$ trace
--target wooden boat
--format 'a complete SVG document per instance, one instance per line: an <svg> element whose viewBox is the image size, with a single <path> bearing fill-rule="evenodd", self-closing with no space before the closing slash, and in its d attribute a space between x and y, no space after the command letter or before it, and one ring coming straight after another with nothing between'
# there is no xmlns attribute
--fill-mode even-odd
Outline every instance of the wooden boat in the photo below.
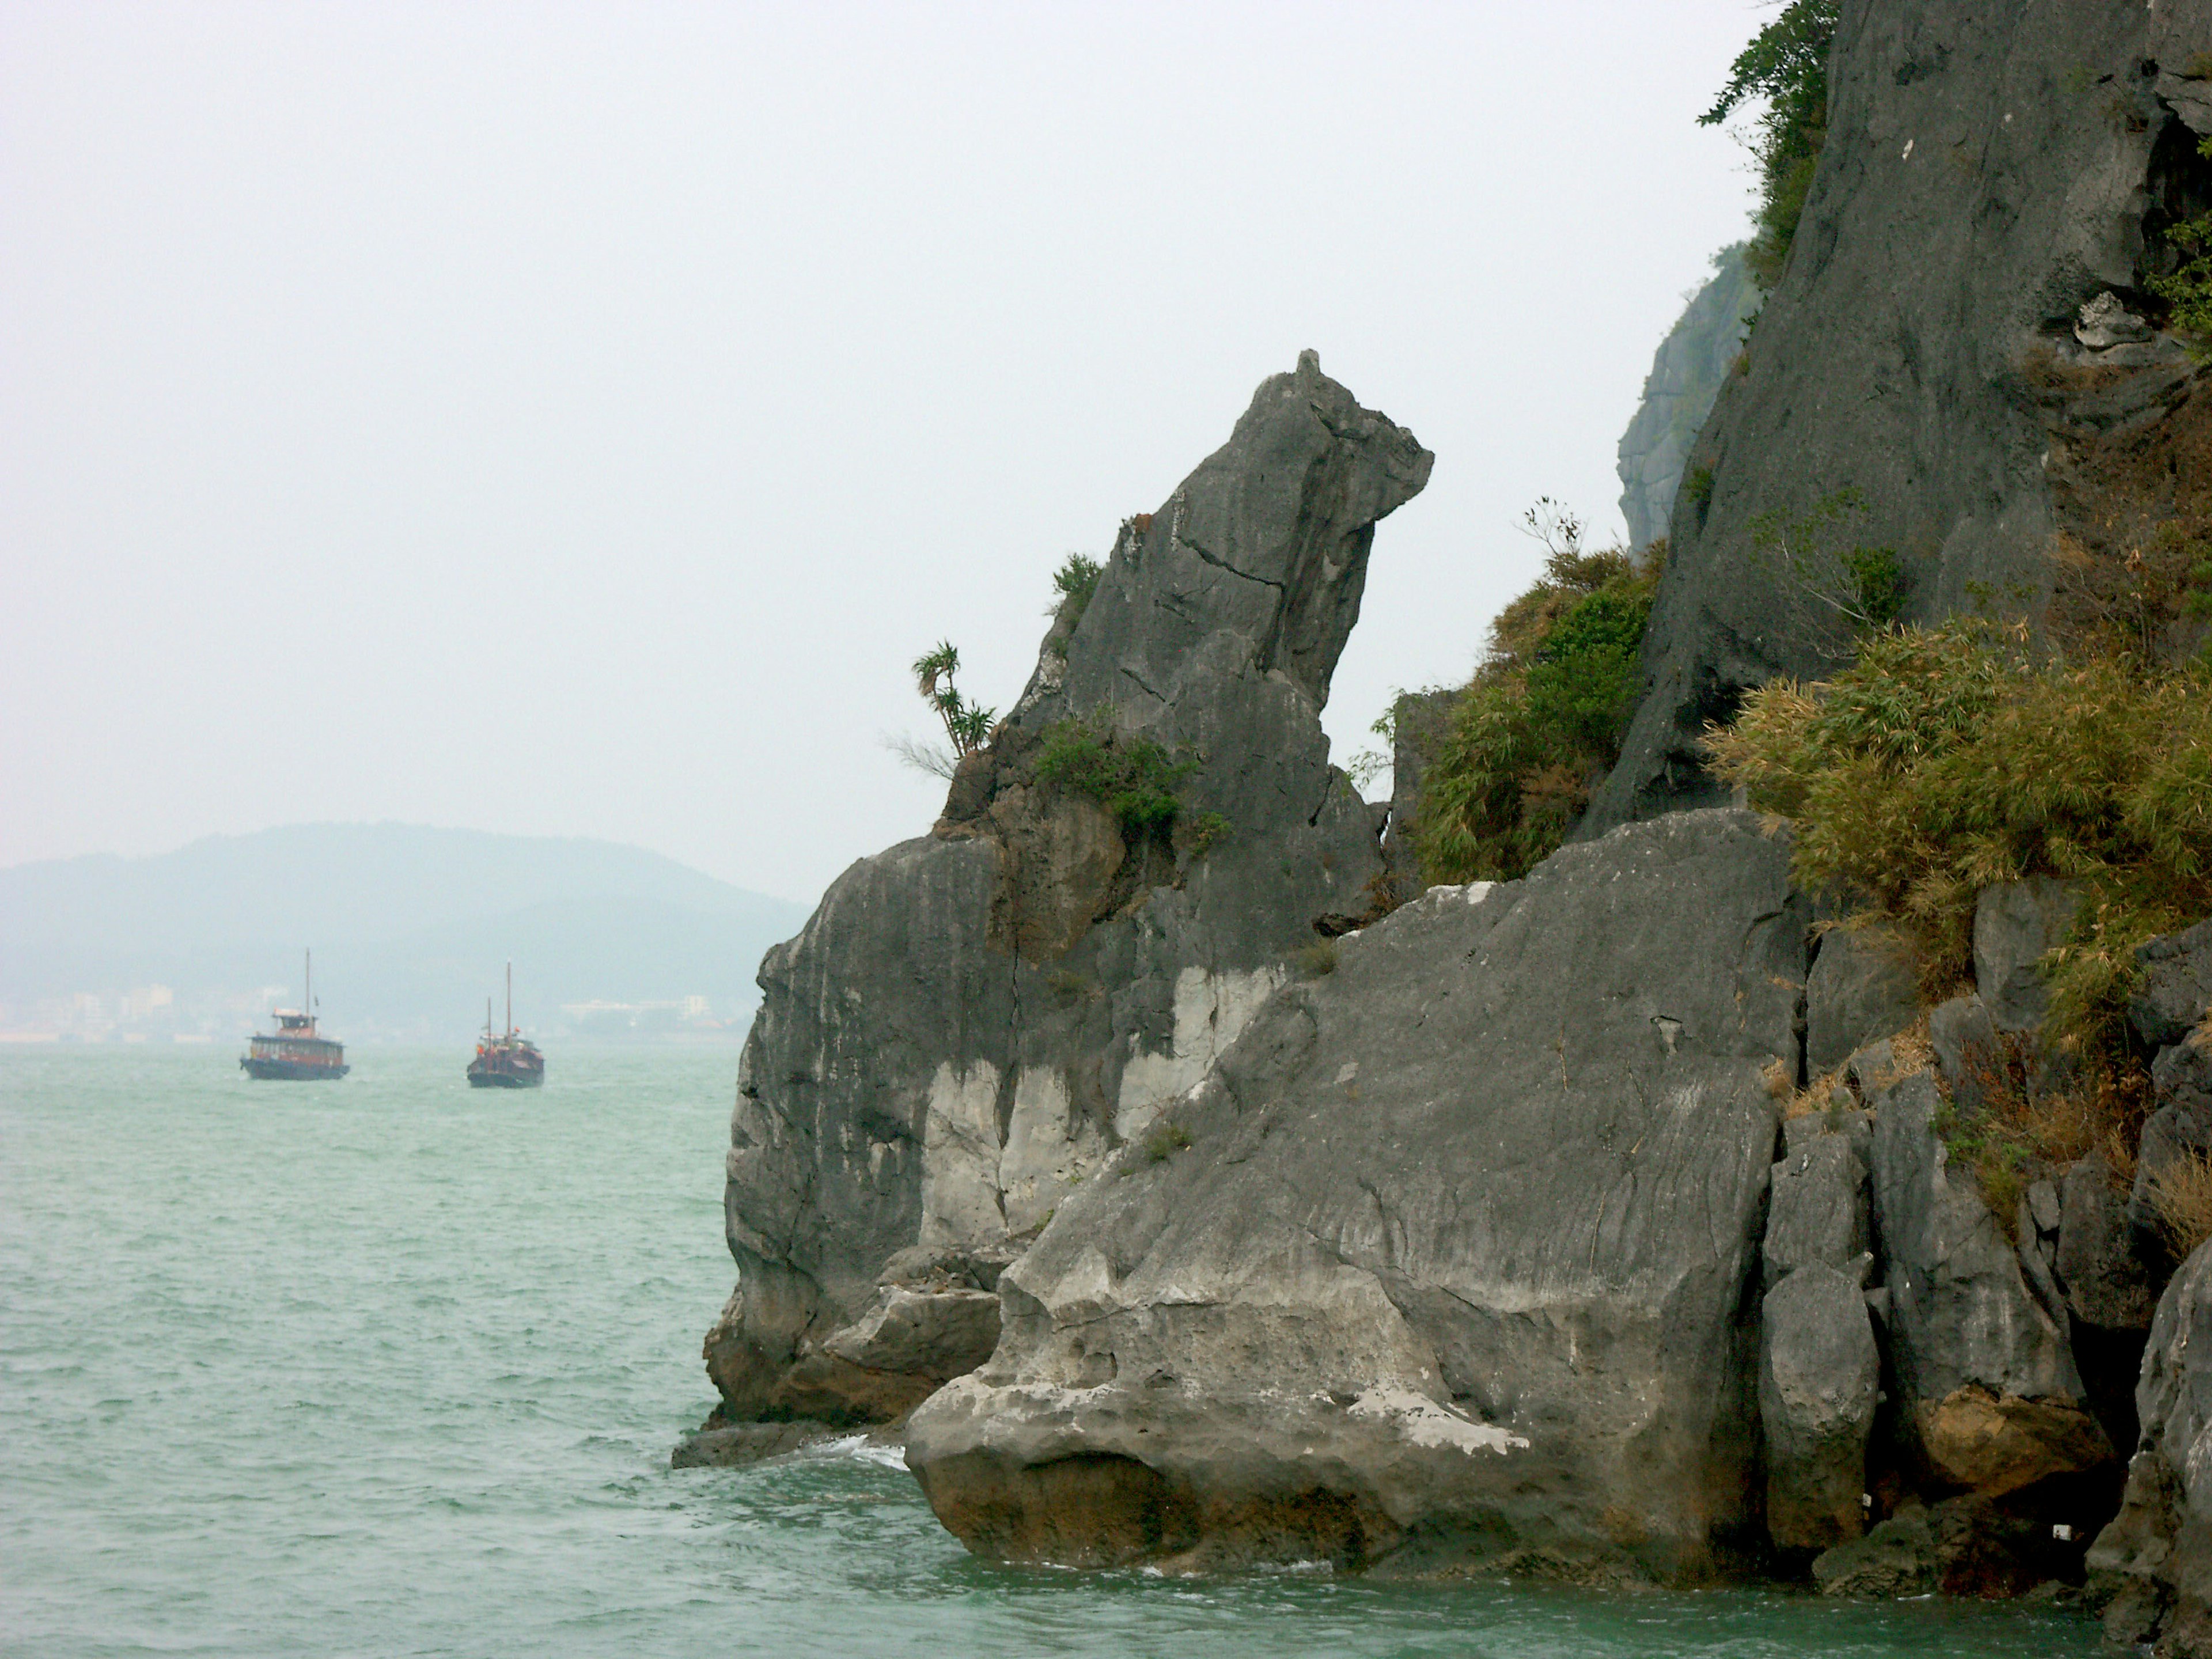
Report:
<svg viewBox="0 0 2212 1659"><path fill-rule="evenodd" d="M348 1074L342 1042L319 1035L312 991L312 951L306 955L302 1010L274 1009L277 1030L274 1034L254 1034L240 1065L252 1079L268 1080L336 1080Z"/></svg>
<svg viewBox="0 0 2212 1659"><path fill-rule="evenodd" d="M543 1085L545 1065L541 1052L514 1029L512 1010L512 963L507 968L507 1024L504 1034L493 1034L490 999L487 999L487 1016L484 1033L465 1072L471 1087L531 1088Z"/></svg>

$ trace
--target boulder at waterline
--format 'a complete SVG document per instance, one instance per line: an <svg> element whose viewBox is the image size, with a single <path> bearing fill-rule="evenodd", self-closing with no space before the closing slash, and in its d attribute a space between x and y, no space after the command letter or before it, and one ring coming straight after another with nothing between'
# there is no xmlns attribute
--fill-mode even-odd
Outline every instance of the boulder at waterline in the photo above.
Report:
<svg viewBox="0 0 2212 1659"><path fill-rule="evenodd" d="M1308 1558L1423 1572L1485 1564L1562 1573L1694 1579L1754 1544L1758 1273L1765 1186L1777 1139L1775 1079L1793 1071L1808 915L1788 884L1788 848L1747 813L1724 810L1665 817L1556 854L1520 883L1438 889L1336 945L1334 970L1281 990L1152 1136L1065 1201L1035 1246L1001 1278L1005 1331L990 1363L931 1397L908 1425L908 1456L941 1521L980 1553L1008 1559L1187 1565Z"/></svg>
<svg viewBox="0 0 2212 1659"><path fill-rule="evenodd" d="M2212 1243L2197 1248L2178 1271L2160 1297L2145 1351L2136 1397L2142 1432L2119 1514L2100 1534L2089 1555L2092 1596L2107 1607L2108 1632L2118 1639L2138 1643L2160 1630L2159 1652L2173 1659L2203 1659L2212 1653L2212 1468L2207 1468L2203 1449L2212 1441Z"/></svg>

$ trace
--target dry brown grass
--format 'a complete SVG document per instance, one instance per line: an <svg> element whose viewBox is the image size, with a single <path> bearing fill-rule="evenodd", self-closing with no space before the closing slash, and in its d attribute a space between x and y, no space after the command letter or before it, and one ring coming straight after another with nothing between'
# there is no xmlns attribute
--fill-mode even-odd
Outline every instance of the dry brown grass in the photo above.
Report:
<svg viewBox="0 0 2212 1659"><path fill-rule="evenodd" d="M2176 1258L2185 1259L2212 1235L2212 1156L2192 1150L2177 1158L2152 1176L2147 1195Z"/></svg>
<svg viewBox="0 0 2212 1659"><path fill-rule="evenodd" d="M1811 1080L1803 1089L1792 1091L1784 1104L1782 1115L1785 1121L1825 1114L1838 1108L1848 1108L1856 1104L1839 1072L1831 1072Z"/></svg>

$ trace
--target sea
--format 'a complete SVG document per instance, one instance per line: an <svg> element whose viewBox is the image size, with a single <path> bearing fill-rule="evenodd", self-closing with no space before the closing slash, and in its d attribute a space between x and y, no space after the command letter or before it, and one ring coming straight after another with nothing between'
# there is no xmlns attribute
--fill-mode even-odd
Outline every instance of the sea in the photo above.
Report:
<svg viewBox="0 0 2212 1659"><path fill-rule="evenodd" d="M712 1404L698 1346L733 1279L720 1233L720 1175L736 1057L729 1049L556 1050L540 1092L471 1092L462 1080L467 1050L353 1049L353 1074L335 1085L249 1082L226 1050L151 1047L0 1049L0 1652L23 1659L137 1656L1343 1656L1347 1659L1652 1659L1656 1656L2093 1656L2100 1638L2086 1616L2047 1607L1917 1601L1861 1606L1771 1589L1600 1594L1534 1583L1411 1586L1297 1568L1211 1579L1005 1567L974 1559L936 1523L895 1449L848 1439L747 1470L670 1469L669 1449Z"/></svg>

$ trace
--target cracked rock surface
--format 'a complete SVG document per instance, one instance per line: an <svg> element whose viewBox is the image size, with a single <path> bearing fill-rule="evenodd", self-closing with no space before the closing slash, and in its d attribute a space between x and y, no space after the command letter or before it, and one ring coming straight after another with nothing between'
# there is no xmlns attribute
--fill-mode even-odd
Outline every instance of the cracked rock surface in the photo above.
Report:
<svg viewBox="0 0 2212 1659"><path fill-rule="evenodd" d="M1481 1565L1600 1577L1697 1578L1726 1560L1754 1526L1758 1297L1765 1195L1778 1138L1772 1068L1795 1065L1808 915L1787 879L1788 847L1744 811L1678 814L1562 852L1516 884L1438 888L1339 944L1334 971L1281 988L1167 1119L1176 1134L1123 1150L1103 1175L1063 1202L1035 1246L1001 1276L1004 1331L991 1362L932 1396L908 1424L908 1455L941 1521L980 1553L1021 1560L1193 1565L1307 1559L1418 1573Z"/></svg>
<svg viewBox="0 0 2212 1659"><path fill-rule="evenodd" d="M793 1413L838 1422L894 1418L989 1349L990 1310L975 1300L1076 1187L1193 1084L1286 976L1285 959L1314 939L1316 918L1361 913L1382 869L1374 814L1330 759L1319 715L1358 606L1376 522L1423 488L1432 459L1407 432L1361 404L1308 354L1262 384L1231 437L1156 509L1124 523L1094 596L1074 628L1055 620L1027 690L987 747L962 767L937 830L855 864L830 887L799 937L769 952L758 975L763 998L742 1060L726 1181L726 1231L739 1283L705 1348L726 1422ZM1096 802L1038 785L1034 760L1056 723L1073 717L1122 744L1144 738L1191 763L1173 838L1132 837ZM1200 846L1192 828L1209 814L1221 831Z"/></svg>

